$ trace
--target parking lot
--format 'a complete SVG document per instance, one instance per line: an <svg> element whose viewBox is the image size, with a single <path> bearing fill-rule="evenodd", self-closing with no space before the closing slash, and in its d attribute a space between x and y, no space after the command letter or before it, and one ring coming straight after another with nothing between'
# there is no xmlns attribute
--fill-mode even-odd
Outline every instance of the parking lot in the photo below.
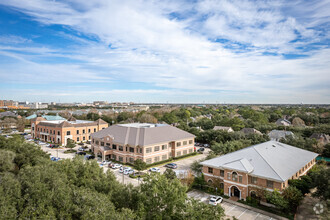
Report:
<svg viewBox="0 0 330 220"><path fill-rule="evenodd" d="M224 209L225 210L226 218L232 218L234 215L237 219L252 220L267 220L276 219L269 216L241 207L225 201L224 200L221 204L221 205ZM188 196L194 198L203 202L208 203L209 201L209 194L195 190L188 192Z"/></svg>

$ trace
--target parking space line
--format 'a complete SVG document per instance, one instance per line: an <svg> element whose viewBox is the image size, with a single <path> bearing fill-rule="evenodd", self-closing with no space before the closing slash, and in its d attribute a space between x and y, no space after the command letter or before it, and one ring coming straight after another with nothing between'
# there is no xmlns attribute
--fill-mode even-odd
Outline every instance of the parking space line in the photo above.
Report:
<svg viewBox="0 0 330 220"><path fill-rule="evenodd" d="M244 211L244 212L241 213L237 218L239 219L247 210L246 208Z"/></svg>
<svg viewBox="0 0 330 220"><path fill-rule="evenodd" d="M229 213L230 212L235 208L238 206L234 205L235 206L231 208L226 214L228 215Z"/></svg>
<svg viewBox="0 0 330 220"><path fill-rule="evenodd" d="M257 216L254 218L257 219L260 214L261 213L257 213Z"/></svg>

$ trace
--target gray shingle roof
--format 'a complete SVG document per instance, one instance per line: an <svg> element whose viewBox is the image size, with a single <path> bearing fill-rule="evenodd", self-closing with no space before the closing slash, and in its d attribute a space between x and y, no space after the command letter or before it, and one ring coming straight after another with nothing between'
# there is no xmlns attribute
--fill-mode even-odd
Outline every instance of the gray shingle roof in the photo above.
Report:
<svg viewBox="0 0 330 220"><path fill-rule="evenodd" d="M95 133L90 135L94 138L103 138L107 136L110 136L114 138L114 142L118 143L127 144L134 146L143 146L172 141L190 138L194 138L194 135L182 130L172 126L168 125L159 125L152 127L147 126L148 124L144 124L120 124L114 125ZM141 125L139 126L131 126L133 125ZM142 125L146 125L145 127Z"/></svg>
<svg viewBox="0 0 330 220"><path fill-rule="evenodd" d="M274 130L270 131L268 135L271 140L275 140L278 141L282 138L284 138L284 140L287 136L291 136L294 137L294 136L293 132L289 131L281 130Z"/></svg>
<svg viewBox="0 0 330 220"><path fill-rule="evenodd" d="M290 178L304 166L318 155L318 154L275 141L270 141L248 147L238 151L205 161L200 164L217 168L230 168L234 170L245 172L251 175L257 176L282 182Z"/></svg>

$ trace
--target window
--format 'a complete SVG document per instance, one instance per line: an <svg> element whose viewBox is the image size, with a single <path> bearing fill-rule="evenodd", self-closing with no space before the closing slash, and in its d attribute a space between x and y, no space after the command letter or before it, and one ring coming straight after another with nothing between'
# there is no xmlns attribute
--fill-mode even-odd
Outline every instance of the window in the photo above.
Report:
<svg viewBox="0 0 330 220"><path fill-rule="evenodd" d="M232 175L232 179L233 181L237 181L237 178L238 176L236 172L233 172Z"/></svg>
<svg viewBox="0 0 330 220"><path fill-rule="evenodd" d="M189 140L189 145L192 144L193 144L193 140Z"/></svg>
<svg viewBox="0 0 330 220"><path fill-rule="evenodd" d="M220 176L223 177L224 177L224 170L220 170Z"/></svg>
<svg viewBox="0 0 330 220"><path fill-rule="evenodd" d="M230 173L228 171L227 175L227 179L231 179Z"/></svg>
<svg viewBox="0 0 330 220"><path fill-rule="evenodd" d="M85 134L85 129L84 130L83 128L82 133Z"/></svg>
<svg viewBox="0 0 330 220"><path fill-rule="evenodd" d="M92 132L90 131L92 130L88 129L88 133Z"/></svg>
<svg viewBox="0 0 330 220"><path fill-rule="evenodd" d="M150 147L148 148L146 148L146 153L151 153L152 152L152 148Z"/></svg>
<svg viewBox="0 0 330 220"><path fill-rule="evenodd" d="M126 145L126 153L128 151L128 147Z"/></svg>
<svg viewBox="0 0 330 220"><path fill-rule="evenodd" d="M146 158L146 163L149 164L153 163L152 162L152 158L148 158L147 160Z"/></svg>
<svg viewBox="0 0 330 220"><path fill-rule="evenodd" d="M85 137L83 137L84 142L85 141Z"/></svg>
<svg viewBox="0 0 330 220"><path fill-rule="evenodd" d="M176 145L178 147L182 146L181 145L181 142L177 142Z"/></svg>
<svg viewBox="0 0 330 220"><path fill-rule="evenodd" d="M52 130L48 131L51 133L49 134L52 134Z"/></svg>
<svg viewBox="0 0 330 220"><path fill-rule="evenodd" d="M129 150L131 153L134 153L134 148L130 147Z"/></svg>
<svg viewBox="0 0 330 220"><path fill-rule="evenodd" d="M160 157L158 156L154 158L154 162L156 162L160 161Z"/></svg>
<svg viewBox="0 0 330 220"><path fill-rule="evenodd" d="M47 128L47 132L48 134L48 130Z"/></svg>
<svg viewBox="0 0 330 220"><path fill-rule="evenodd" d="M112 155L112 159L116 160L116 155Z"/></svg>
<svg viewBox="0 0 330 220"><path fill-rule="evenodd" d="M251 180L252 184L257 184L257 177L251 177Z"/></svg>
<svg viewBox="0 0 330 220"><path fill-rule="evenodd" d="M162 145L162 150L166 150L167 149L167 145Z"/></svg>
<svg viewBox="0 0 330 220"><path fill-rule="evenodd" d="M209 167L208 168L208 173L213 173L213 168Z"/></svg>
<svg viewBox="0 0 330 220"><path fill-rule="evenodd" d="M140 148L140 152L142 155L142 148Z"/></svg>
<svg viewBox="0 0 330 220"><path fill-rule="evenodd" d="M37 128L37 131L39 131L39 128Z"/></svg>
<svg viewBox="0 0 330 220"><path fill-rule="evenodd" d="M129 162L132 163L134 163L134 159L133 158L129 158Z"/></svg>
<svg viewBox="0 0 330 220"><path fill-rule="evenodd" d="M183 153L183 155L186 155L187 154L187 150L184 150Z"/></svg>
<svg viewBox="0 0 330 220"><path fill-rule="evenodd" d="M267 187L269 188L273 188L273 181L267 180Z"/></svg>
<svg viewBox="0 0 330 220"><path fill-rule="evenodd" d="M58 135L60 135L60 131L58 131Z"/></svg>
<svg viewBox="0 0 330 220"><path fill-rule="evenodd" d="M119 146L119 151L123 151L123 146Z"/></svg>
<svg viewBox="0 0 330 220"><path fill-rule="evenodd" d="M187 145L187 141L183 141L183 145Z"/></svg>
<svg viewBox="0 0 330 220"><path fill-rule="evenodd" d="M79 137L77 137L77 143L79 141Z"/></svg>
<svg viewBox="0 0 330 220"><path fill-rule="evenodd" d="M101 142L101 146L104 146L104 142Z"/></svg>
<svg viewBox="0 0 330 220"><path fill-rule="evenodd" d="M160 147L159 146L155 146L154 148L154 152L161 150L160 149Z"/></svg>
<svg viewBox="0 0 330 220"><path fill-rule="evenodd" d="M117 148L118 147L114 144L113 143L112 147L115 151Z"/></svg>
<svg viewBox="0 0 330 220"><path fill-rule="evenodd" d="M242 183L242 176L239 176L239 182Z"/></svg>
<svg viewBox="0 0 330 220"><path fill-rule="evenodd" d="M285 181L282 185L283 188L285 188Z"/></svg>
<svg viewBox="0 0 330 220"><path fill-rule="evenodd" d="M110 146L110 143L106 143L106 146Z"/></svg>
<svg viewBox="0 0 330 220"><path fill-rule="evenodd" d="M70 135L70 131L67 131L67 135Z"/></svg>
<svg viewBox="0 0 330 220"><path fill-rule="evenodd" d="M118 158L120 162L123 162L123 157L119 156Z"/></svg>
<svg viewBox="0 0 330 220"><path fill-rule="evenodd" d="M96 132L96 128L94 128L94 132Z"/></svg>
<svg viewBox="0 0 330 220"><path fill-rule="evenodd" d="M189 149L189 153L192 153L193 151L193 149Z"/></svg>
<svg viewBox="0 0 330 220"><path fill-rule="evenodd" d="M181 156L181 152L177 152L177 157Z"/></svg>
<svg viewBox="0 0 330 220"><path fill-rule="evenodd" d="M79 134L79 130L77 130L76 133Z"/></svg>
<svg viewBox="0 0 330 220"><path fill-rule="evenodd" d="M90 135L88 139L89 141L90 139Z"/></svg>
<svg viewBox="0 0 330 220"><path fill-rule="evenodd" d="M162 160L166 160L167 159L167 155L165 154L166 155L162 155Z"/></svg>
<svg viewBox="0 0 330 220"><path fill-rule="evenodd" d="M96 141L96 145L99 145L99 141Z"/></svg>

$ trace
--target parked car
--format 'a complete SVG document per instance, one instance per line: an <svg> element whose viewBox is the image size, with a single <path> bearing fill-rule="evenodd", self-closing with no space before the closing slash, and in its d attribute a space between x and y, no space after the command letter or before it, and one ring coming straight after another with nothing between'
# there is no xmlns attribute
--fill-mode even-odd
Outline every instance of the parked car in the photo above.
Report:
<svg viewBox="0 0 330 220"><path fill-rule="evenodd" d="M84 148L80 147L79 146L78 151L84 151Z"/></svg>
<svg viewBox="0 0 330 220"><path fill-rule="evenodd" d="M170 164L166 164L165 167L175 169L177 168L177 164L173 163L168 163Z"/></svg>
<svg viewBox="0 0 330 220"><path fill-rule="evenodd" d="M212 205L216 205L222 202L223 200L224 199L220 196L212 196L214 195L210 196L209 204Z"/></svg>
<svg viewBox="0 0 330 220"><path fill-rule="evenodd" d="M130 168L128 168L123 171L124 175L134 174L134 170Z"/></svg>
<svg viewBox="0 0 330 220"><path fill-rule="evenodd" d="M107 160L101 162L102 165L106 165L109 164L109 161L105 161ZM85 153L85 152L84 151L84 153Z"/></svg>
<svg viewBox="0 0 330 220"><path fill-rule="evenodd" d="M77 155L86 155L86 152L76 152Z"/></svg>
<svg viewBox="0 0 330 220"><path fill-rule="evenodd" d="M58 157L51 157L51 160L56 162L62 159Z"/></svg>
<svg viewBox="0 0 330 220"><path fill-rule="evenodd" d="M87 155L84 157L88 160L95 159L95 156L91 155Z"/></svg>
<svg viewBox="0 0 330 220"><path fill-rule="evenodd" d="M117 169L123 166L119 164L112 164L112 169Z"/></svg>
<svg viewBox="0 0 330 220"><path fill-rule="evenodd" d="M204 148L209 148L210 147L209 144L204 144L204 146L203 144Z"/></svg>
<svg viewBox="0 0 330 220"><path fill-rule="evenodd" d="M150 168L149 171L152 172L158 172L159 174L160 170L160 169L155 167L154 168Z"/></svg>
<svg viewBox="0 0 330 220"><path fill-rule="evenodd" d="M121 173L125 172L123 171L130 168L127 167L122 167L122 165L119 169L119 172Z"/></svg>
<svg viewBox="0 0 330 220"><path fill-rule="evenodd" d="M197 152L202 153L203 153L205 149L206 148L202 147L198 149Z"/></svg>

